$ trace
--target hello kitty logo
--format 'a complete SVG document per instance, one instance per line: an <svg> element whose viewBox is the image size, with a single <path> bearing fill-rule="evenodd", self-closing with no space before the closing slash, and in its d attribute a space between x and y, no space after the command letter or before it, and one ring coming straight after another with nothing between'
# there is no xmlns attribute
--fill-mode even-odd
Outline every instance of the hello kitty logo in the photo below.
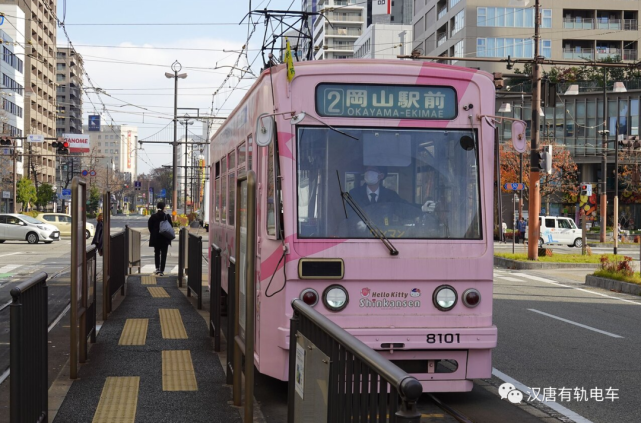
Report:
<svg viewBox="0 0 641 423"><path fill-rule="evenodd" d="M368 297L370 294L371 290L368 288L363 288L362 287L361 292L362 297Z"/></svg>
<svg viewBox="0 0 641 423"><path fill-rule="evenodd" d="M411 290L410 295L412 297L418 297L422 294L421 293L420 289L416 288L415 288Z"/></svg>

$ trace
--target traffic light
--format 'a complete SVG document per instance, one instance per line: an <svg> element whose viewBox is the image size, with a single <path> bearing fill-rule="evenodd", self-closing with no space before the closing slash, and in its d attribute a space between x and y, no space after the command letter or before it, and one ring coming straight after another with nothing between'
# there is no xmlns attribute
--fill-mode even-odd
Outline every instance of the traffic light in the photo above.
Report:
<svg viewBox="0 0 641 423"><path fill-rule="evenodd" d="M52 141L52 146L57 149L57 153L60 154L68 154L69 143L65 141L54 141L53 143Z"/></svg>
<svg viewBox="0 0 641 423"><path fill-rule="evenodd" d="M3 135L1 136L0 137L0 146L11 146L12 144L12 140L10 136Z"/></svg>
<svg viewBox="0 0 641 423"><path fill-rule="evenodd" d="M539 167L540 171L550 174L552 173L552 145L543 147L542 151L539 152Z"/></svg>
<svg viewBox="0 0 641 423"><path fill-rule="evenodd" d="M543 107L555 107L557 100L556 98L557 94L557 83L551 83L548 79L544 79L546 80L541 81L541 99Z"/></svg>
<svg viewBox="0 0 641 423"><path fill-rule="evenodd" d="M591 196L592 194L592 185L590 184L585 184L585 183L581 185L581 196Z"/></svg>

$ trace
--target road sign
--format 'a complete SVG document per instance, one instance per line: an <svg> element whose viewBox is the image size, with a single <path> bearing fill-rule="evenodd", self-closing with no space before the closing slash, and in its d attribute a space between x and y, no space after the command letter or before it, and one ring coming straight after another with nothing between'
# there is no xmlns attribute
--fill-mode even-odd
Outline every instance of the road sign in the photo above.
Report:
<svg viewBox="0 0 641 423"><path fill-rule="evenodd" d="M95 175L96 177L96 171L94 170L92 170L89 172L90 176L94 177Z"/></svg>
<svg viewBox="0 0 641 423"><path fill-rule="evenodd" d="M86 170L82 170L81 174L85 177L88 176L89 172Z"/></svg>
<svg viewBox="0 0 641 423"><path fill-rule="evenodd" d="M27 135L27 140L28 142L41 143L45 141L45 139L44 135L30 134Z"/></svg>
<svg viewBox="0 0 641 423"><path fill-rule="evenodd" d="M62 189L62 198L65 200L71 200L71 189Z"/></svg>
<svg viewBox="0 0 641 423"><path fill-rule="evenodd" d="M503 186L505 190L514 190L518 191L526 189L523 183L507 183Z"/></svg>
<svg viewBox="0 0 641 423"><path fill-rule="evenodd" d="M3 191L2 194L2 198L5 199L10 199L11 197L11 192L9 191Z"/></svg>
<svg viewBox="0 0 641 423"><path fill-rule="evenodd" d="M166 189L161 189L160 196L161 198L165 198L166 196Z"/></svg>

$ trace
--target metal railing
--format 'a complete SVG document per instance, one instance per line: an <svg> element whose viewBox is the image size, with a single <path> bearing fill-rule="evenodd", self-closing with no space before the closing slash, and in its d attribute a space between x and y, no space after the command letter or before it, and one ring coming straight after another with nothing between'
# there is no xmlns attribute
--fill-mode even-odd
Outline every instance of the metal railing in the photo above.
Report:
<svg viewBox="0 0 641 423"><path fill-rule="evenodd" d="M236 261L234 257L229 257L228 277L227 300L227 340L226 344L227 348L226 379L226 384L233 385L233 373L234 371L233 364L234 341L231 337L234 332L234 318L236 310L236 287L235 281L236 279Z"/></svg>
<svg viewBox="0 0 641 423"><path fill-rule="evenodd" d="M638 23L637 19L624 19L624 30L629 30L634 31L638 30Z"/></svg>
<svg viewBox="0 0 641 423"><path fill-rule="evenodd" d="M178 248L179 252L178 263L178 273L179 287L183 287L183 281L185 277L185 272L187 265L186 261L188 244L187 246L188 228L181 228L179 231L179 237L178 239L179 243Z"/></svg>
<svg viewBox="0 0 641 423"><path fill-rule="evenodd" d="M439 20L446 15L448 11L447 7L445 7L441 9L438 11L437 17L437 20Z"/></svg>
<svg viewBox="0 0 641 423"><path fill-rule="evenodd" d="M127 244L125 238L125 230L114 235L110 235L110 241L109 245L110 249L110 255L109 259L110 263L110 280L109 303L109 310L112 311L112 304L113 296L120 290L123 296L125 293L125 289L126 271L127 269L125 261L127 256Z"/></svg>
<svg viewBox="0 0 641 423"><path fill-rule="evenodd" d="M133 230L127 224L125 227L128 249L128 259L127 274L132 274L132 267L138 267L138 273L141 273L141 232Z"/></svg>
<svg viewBox="0 0 641 423"><path fill-rule="evenodd" d="M47 273L39 273L20 284L11 290L12 302L10 309L10 370L11 374L10 387L10 423L27 422L46 422L48 410L48 316Z"/></svg>
<svg viewBox="0 0 641 423"><path fill-rule="evenodd" d="M594 18L582 18L576 17L578 18L566 18L563 20L565 29L594 29Z"/></svg>
<svg viewBox="0 0 641 423"><path fill-rule="evenodd" d="M419 423L421 415L416 408L416 403L422 393L422 386L418 380L411 376L298 298L291 302L294 313L290 321L289 362L288 423L304 422L302 412L305 407L305 401L312 401L318 406L318 399L326 395L327 401L327 409L318 411L325 413L327 422L377 421L394 423L399 422ZM324 378L326 383L327 394L315 388L314 384L322 384ZM299 394L299 390L304 390L304 396Z"/></svg>
<svg viewBox="0 0 641 423"><path fill-rule="evenodd" d="M442 35L438 38L437 42L437 46L441 46L443 44L447 41L447 35Z"/></svg>
<svg viewBox="0 0 641 423"><path fill-rule="evenodd" d="M193 292L197 297L197 308L202 310L202 237L190 234L188 236L188 251L191 253L187 255L188 280L187 278L187 295L189 298Z"/></svg>
<svg viewBox="0 0 641 423"><path fill-rule="evenodd" d="M631 49L624 49L623 52L623 60L626 61L636 61L637 59L637 50Z"/></svg>
<svg viewBox="0 0 641 423"><path fill-rule="evenodd" d="M210 316L209 322L210 336L214 338L214 349L216 352L220 352L221 346L221 339L220 335L221 329L222 303L221 292L221 279L222 275L221 254L221 248L212 243L210 247L211 255L210 272L209 276L210 280L210 308L209 312Z"/></svg>
<svg viewBox="0 0 641 423"><path fill-rule="evenodd" d="M86 325L85 337L90 337L91 343L95 343L96 339L97 303L96 299L97 293L97 249L95 245L90 245L86 247L87 267L88 282L87 287L87 296Z"/></svg>
<svg viewBox="0 0 641 423"><path fill-rule="evenodd" d="M569 49L565 48L563 50L563 59L574 59L578 60L585 59L589 59L594 60L594 50L590 48L578 48L580 49L572 48Z"/></svg>

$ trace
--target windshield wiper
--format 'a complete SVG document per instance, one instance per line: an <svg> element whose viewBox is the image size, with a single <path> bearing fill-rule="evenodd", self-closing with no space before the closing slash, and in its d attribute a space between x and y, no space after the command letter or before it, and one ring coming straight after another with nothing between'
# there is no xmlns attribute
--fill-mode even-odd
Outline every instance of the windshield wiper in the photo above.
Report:
<svg viewBox="0 0 641 423"><path fill-rule="evenodd" d="M345 207L345 202L347 202L357 215L360 218L370 231L374 237L378 238L388 249L390 251L390 255L395 256L399 254L399 252L391 243L385 235L369 218L359 205L354 200L348 192L342 190L340 179L337 170L337 175L339 184L339 188L343 202L343 206ZM346 217L347 219L347 213L345 209Z"/></svg>

